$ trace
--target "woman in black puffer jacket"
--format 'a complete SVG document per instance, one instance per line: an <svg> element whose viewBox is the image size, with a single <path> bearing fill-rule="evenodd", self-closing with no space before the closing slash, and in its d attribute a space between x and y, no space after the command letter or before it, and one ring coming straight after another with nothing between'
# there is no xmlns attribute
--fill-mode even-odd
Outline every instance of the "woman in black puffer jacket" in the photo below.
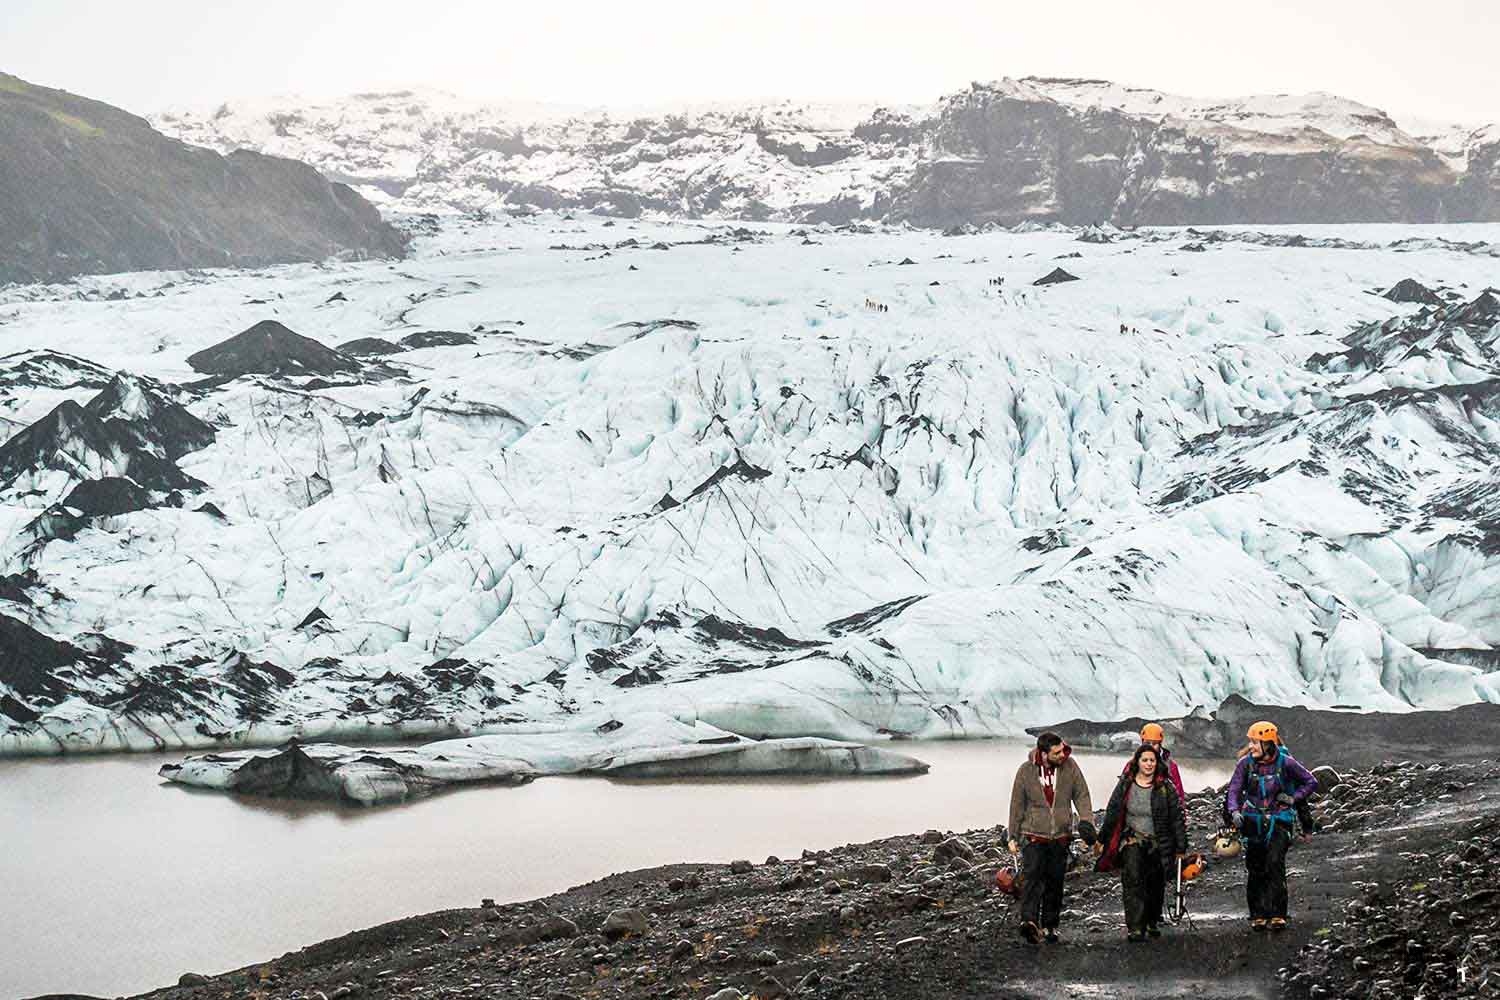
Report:
<svg viewBox="0 0 1500 1000"><path fill-rule="evenodd" d="M1185 818L1176 792L1161 767L1156 748L1144 744L1137 748L1130 764L1112 793L1099 834L1099 871L1121 869L1123 901L1129 941L1159 936L1165 898L1166 877L1187 850Z"/></svg>

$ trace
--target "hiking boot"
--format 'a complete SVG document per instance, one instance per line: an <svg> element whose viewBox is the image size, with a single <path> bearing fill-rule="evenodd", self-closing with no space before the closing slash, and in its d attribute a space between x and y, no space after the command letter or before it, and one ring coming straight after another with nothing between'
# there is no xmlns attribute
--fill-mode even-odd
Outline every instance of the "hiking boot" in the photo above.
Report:
<svg viewBox="0 0 1500 1000"><path fill-rule="evenodd" d="M1288 925L1287 919L1283 917L1274 917L1269 920L1269 930L1276 932L1280 932L1286 930Z"/></svg>
<svg viewBox="0 0 1500 1000"><path fill-rule="evenodd" d="M1268 923L1267 918L1251 918L1250 924L1252 931L1266 931Z"/></svg>
<svg viewBox="0 0 1500 1000"><path fill-rule="evenodd" d="M1140 943L1146 941L1146 935L1142 932L1131 931L1127 933L1127 941L1133 943Z"/></svg>
<svg viewBox="0 0 1500 1000"><path fill-rule="evenodd" d="M1158 925L1152 924L1147 926L1146 933L1150 938L1161 938L1161 931Z"/></svg>
<svg viewBox="0 0 1500 1000"><path fill-rule="evenodd" d="M1044 939L1048 944L1058 944L1061 940L1056 928L1047 928L1045 932Z"/></svg>
<svg viewBox="0 0 1500 1000"><path fill-rule="evenodd" d="M1032 944L1040 944L1042 939L1041 931L1037 924L1030 921L1021 924L1018 931L1022 939Z"/></svg>

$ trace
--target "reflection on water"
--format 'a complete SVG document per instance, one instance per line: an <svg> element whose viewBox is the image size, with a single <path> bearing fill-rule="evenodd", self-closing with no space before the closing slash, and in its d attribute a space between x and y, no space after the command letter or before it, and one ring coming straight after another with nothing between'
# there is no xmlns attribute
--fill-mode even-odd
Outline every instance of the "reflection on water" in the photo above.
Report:
<svg viewBox="0 0 1500 1000"><path fill-rule="evenodd" d="M616 872L680 861L757 860L932 828L960 830L1003 824L1012 777L1026 746L1002 741L900 743L897 748L933 764L925 776L857 779L710 779L666 782L549 777L522 787L469 787L403 806L371 810L298 801L243 798L160 783L155 770L172 756L0 760L0 998L69 991L111 996L172 984L183 971L221 972L359 928L424 911L545 895ZM1097 806L1102 807L1124 757L1080 752ZM1189 789L1227 781L1230 761L1180 761Z"/></svg>

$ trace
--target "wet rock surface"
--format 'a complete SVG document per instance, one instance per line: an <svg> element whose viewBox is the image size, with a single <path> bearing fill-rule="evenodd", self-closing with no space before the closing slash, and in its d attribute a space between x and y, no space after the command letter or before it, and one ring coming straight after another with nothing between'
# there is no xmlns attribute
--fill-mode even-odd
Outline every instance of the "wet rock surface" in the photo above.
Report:
<svg viewBox="0 0 1500 1000"><path fill-rule="evenodd" d="M1445 763L1430 753L1418 761L1388 760L1371 767L1340 767L1339 794L1319 797L1313 807L1322 832L1294 845L1289 858L1292 922L1283 934L1253 934L1244 917L1242 862L1213 860L1187 891L1188 920L1165 927L1161 940L1135 945L1124 940L1118 880L1092 871L1091 859L1075 844L1059 944L1029 946L1016 935L1016 902L994 889L994 873L1006 860L1003 829L931 831L747 865L681 865L617 874L545 899L438 912L358 932L250 967L151 995L185 999L253 995L269 1000L464 996L686 998L735 997L943 998L1095 996L1150 997L1273 997L1486 996L1495 983L1494 942L1500 906L1500 768L1492 759ZM1222 789L1208 789L1189 796L1191 849L1204 851L1217 826Z"/></svg>

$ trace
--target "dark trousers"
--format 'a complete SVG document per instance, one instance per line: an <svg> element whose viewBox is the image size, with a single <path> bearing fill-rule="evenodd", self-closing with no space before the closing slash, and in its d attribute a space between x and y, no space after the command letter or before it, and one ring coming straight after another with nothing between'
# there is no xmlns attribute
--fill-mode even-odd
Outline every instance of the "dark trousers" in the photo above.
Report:
<svg viewBox="0 0 1500 1000"><path fill-rule="evenodd" d="M1134 934L1144 932L1148 926L1157 926L1162 920L1165 892L1165 872L1162 859L1154 841L1135 841L1121 847L1121 879L1123 903L1127 930Z"/></svg>
<svg viewBox="0 0 1500 1000"><path fill-rule="evenodd" d="M1021 921L1036 923L1045 929L1058 927L1062 907L1064 883L1069 855L1067 840L1053 842L1027 842L1022 849L1024 880L1021 907Z"/></svg>
<svg viewBox="0 0 1500 1000"><path fill-rule="evenodd" d="M1246 894L1250 918L1287 917L1288 895L1286 876L1286 857L1292 833L1286 823L1277 823L1270 840L1266 841L1253 825L1246 843L1245 856L1247 872Z"/></svg>

